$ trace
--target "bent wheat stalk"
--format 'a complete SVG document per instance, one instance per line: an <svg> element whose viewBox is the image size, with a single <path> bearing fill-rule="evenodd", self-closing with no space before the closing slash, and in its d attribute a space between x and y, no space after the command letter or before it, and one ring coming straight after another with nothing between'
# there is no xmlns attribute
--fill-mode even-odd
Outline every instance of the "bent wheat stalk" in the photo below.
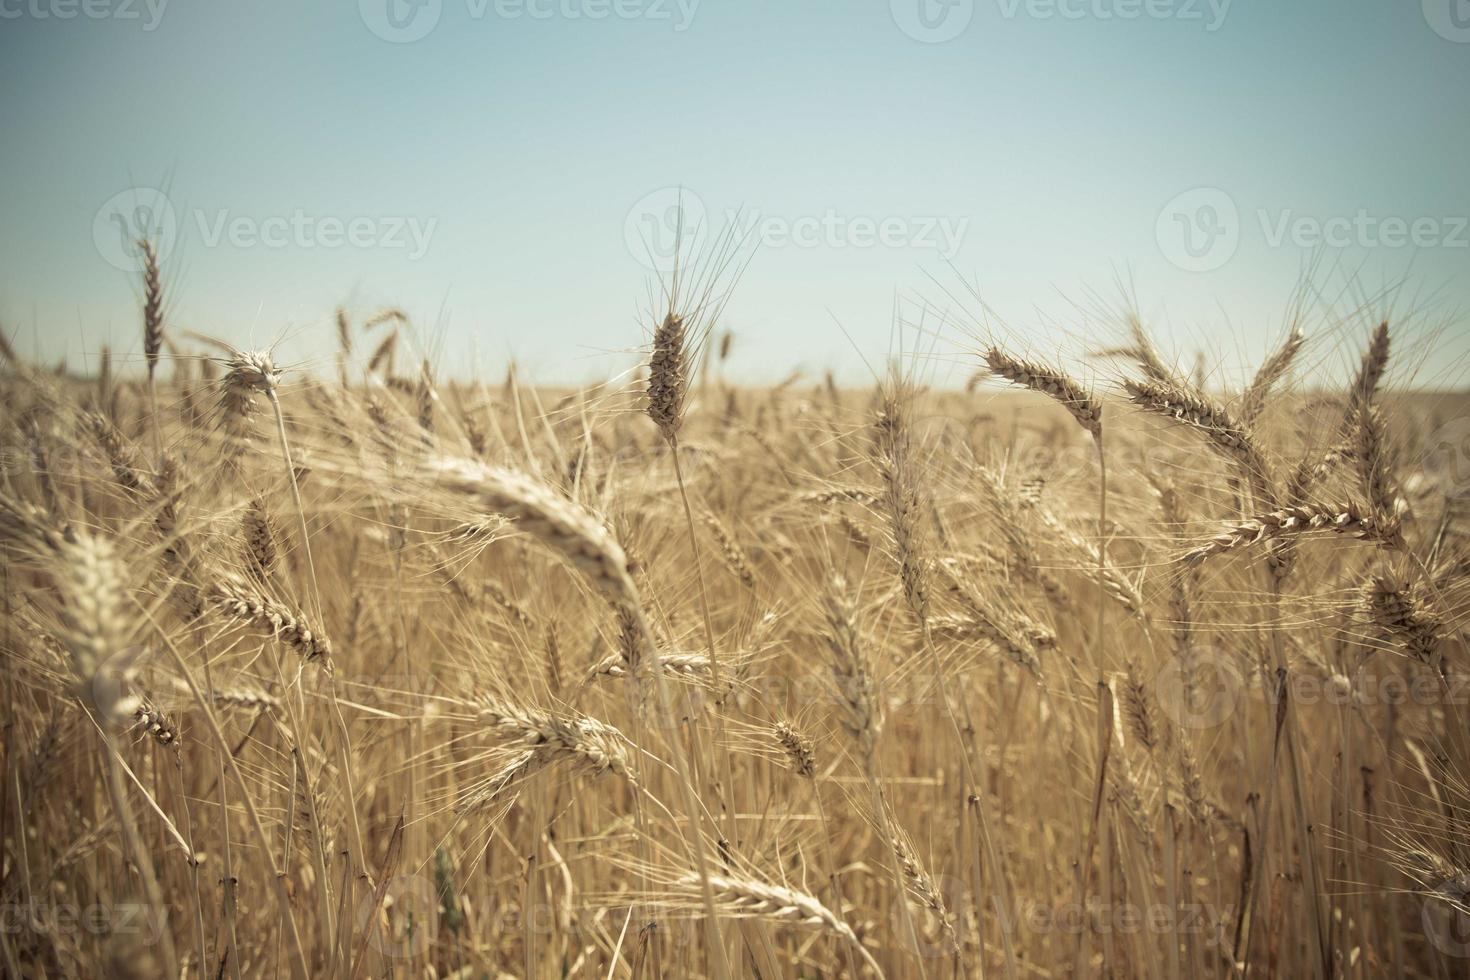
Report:
<svg viewBox="0 0 1470 980"><path fill-rule="evenodd" d="M1390 532L1353 502L1306 503L1277 510L1228 526L1208 541L1181 555L1179 560L1189 566L1197 565L1210 558L1265 542L1294 537L1317 531L1326 531L1367 540L1386 542L1390 540Z"/></svg>
<svg viewBox="0 0 1470 980"><path fill-rule="evenodd" d="M505 515L549 549L566 559L597 589L628 615L647 649L656 650L658 645L630 572L626 553L604 524L584 508L519 472L463 459L435 458L425 464L424 475L437 485L478 501L485 509ZM712 947L708 952L712 972L723 978L729 975L709 871L705 843L700 827L700 810L692 779L692 763L678 747L673 754L688 822L686 840L702 882ZM668 683L656 657L651 658L656 689L664 718L675 718Z"/></svg>
<svg viewBox="0 0 1470 980"><path fill-rule="evenodd" d="M752 916L770 920L781 921L822 929L842 939L856 951L881 979L884 975L881 967L859 940L849 925L812 895L790 888L768 883L752 878L719 874L711 876L711 883L721 904L735 917ZM699 887L698 877L691 875L678 880L674 885L679 888Z"/></svg>

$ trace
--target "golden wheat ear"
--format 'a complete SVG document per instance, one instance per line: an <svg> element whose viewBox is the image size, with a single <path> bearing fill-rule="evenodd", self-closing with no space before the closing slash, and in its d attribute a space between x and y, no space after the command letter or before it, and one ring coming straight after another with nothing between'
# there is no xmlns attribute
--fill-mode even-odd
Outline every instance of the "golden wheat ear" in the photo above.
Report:
<svg viewBox="0 0 1470 980"><path fill-rule="evenodd" d="M688 381L685 364L685 332L683 315L670 311L655 330L649 361L649 377L647 385L647 414L667 441L675 441L682 423Z"/></svg>
<svg viewBox="0 0 1470 980"><path fill-rule="evenodd" d="M1103 405L1082 384L1058 369L1042 364L1013 357L998 347L992 346L986 350L984 356L989 369L996 375L1012 383L1046 395L1061 404L1079 425L1095 439L1100 439L1102 434Z"/></svg>
<svg viewBox="0 0 1470 980"><path fill-rule="evenodd" d="M144 335L144 351L149 384L153 383L160 354L164 341L164 299L162 282L156 246L150 239L144 238L137 243L143 259L144 296L143 303Z"/></svg>

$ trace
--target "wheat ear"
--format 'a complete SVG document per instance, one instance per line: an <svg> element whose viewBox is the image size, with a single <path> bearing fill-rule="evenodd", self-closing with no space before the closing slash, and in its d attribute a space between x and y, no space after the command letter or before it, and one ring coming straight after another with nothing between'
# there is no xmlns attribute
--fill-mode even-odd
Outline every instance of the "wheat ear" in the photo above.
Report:
<svg viewBox="0 0 1470 980"><path fill-rule="evenodd" d="M1123 383L1132 401L1141 407L1185 425L1201 433L1216 451L1235 466L1255 494L1258 504L1274 505L1277 497L1270 483L1269 467L1250 430L1242 423L1233 418L1228 411L1199 392L1169 382L1128 380Z"/></svg>
<svg viewBox="0 0 1470 980"><path fill-rule="evenodd" d="M993 373L1013 383L1049 396L1062 405L1080 426L1096 439L1101 439L1103 407L1081 384L1060 370L1042 364L1013 357L999 348L992 346L985 351L985 360Z"/></svg>
<svg viewBox="0 0 1470 980"><path fill-rule="evenodd" d="M1292 538L1315 531L1328 531L1369 540L1385 540L1385 529L1356 503L1306 503L1277 510L1228 526L1213 538L1182 555L1180 560L1189 565L1196 565L1214 556L1237 550L1263 542Z"/></svg>
<svg viewBox="0 0 1470 980"><path fill-rule="evenodd" d="M753 878L724 875L712 875L711 882L720 903L736 917L750 916L820 928L837 936L853 946L880 978L884 975L880 966L858 939L850 926L813 896L791 888L763 882ZM677 880L676 887L687 889L699 887L698 877L691 875Z"/></svg>
<svg viewBox="0 0 1470 980"><path fill-rule="evenodd" d="M633 625L643 644L652 651L658 647L633 580L626 553L605 525L584 507L558 495L541 483L515 471L460 459L437 458L426 463L426 475L440 486L478 501L483 507L515 521L519 527L568 560L596 588L612 600ZM692 764L678 748L673 754L684 798L692 856L703 880L709 881L704 838L699 826L700 812L691 773ZM721 977L728 976L712 888L704 887L712 946L707 955ZM663 672L655 667L653 674L664 717L673 718L672 702Z"/></svg>

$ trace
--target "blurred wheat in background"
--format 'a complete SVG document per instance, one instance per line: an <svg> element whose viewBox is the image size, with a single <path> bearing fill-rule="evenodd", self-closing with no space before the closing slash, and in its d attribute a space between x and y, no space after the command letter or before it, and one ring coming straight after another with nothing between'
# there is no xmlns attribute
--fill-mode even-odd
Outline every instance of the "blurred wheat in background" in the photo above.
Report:
<svg viewBox="0 0 1470 980"><path fill-rule="evenodd" d="M981 330L951 332L976 381L964 392L925 387L924 358L900 358L868 391L795 381L758 390L725 384L727 260L688 267L658 284L638 374L577 390L436 378L402 310L339 316L336 369L316 372L171 328L167 278L144 245L142 370L106 363L96 378L67 377L5 352L0 545L4 550L3 966L10 976L329 977L1336 977L1465 975L1470 940L1470 733L1465 720L1470 473L1460 472L1466 397L1416 392L1395 356L1396 322L1365 314L1318 325L1294 316L1243 390L1174 366L1136 319L1067 363ZM1358 363L1346 386L1320 369L1330 357Z"/></svg>

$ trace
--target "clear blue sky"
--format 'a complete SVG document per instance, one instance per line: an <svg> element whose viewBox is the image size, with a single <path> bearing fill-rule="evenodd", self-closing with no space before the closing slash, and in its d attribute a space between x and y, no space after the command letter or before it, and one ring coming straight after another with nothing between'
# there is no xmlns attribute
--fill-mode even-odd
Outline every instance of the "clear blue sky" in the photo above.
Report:
<svg viewBox="0 0 1470 980"><path fill-rule="evenodd" d="M326 366L338 304L362 314L389 303L411 311L444 372L500 371L513 355L536 380L577 380L609 373L636 343L650 274L626 240L658 232L637 213L641 200L661 209L680 185L717 229L735 207L762 218L764 236L726 313L737 335L734 368L748 379L835 368L854 380L889 348L894 297L943 303L969 279L1006 321L1005 333L1045 354L1096 336L1077 308L1117 299L1116 278L1131 278L1148 322L1187 357L1203 345L1227 370L1267 348L1320 229L1345 248L1317 249L1316 283L1331 293L1354 270L1363 295L1407 275L1397 308L1416 306L1445 352L1423 366L1420 382L1464 387L1470 338L1470 5L1464 0L1234 0L823 0L258 0L248 3L112 0L0 0L0 269L0 321L22 350L82 367L106 343L121 355L139 351L137 285L112 224L129 187L165 191L176 231L165 262L174 325L258 345L284 335L283 356Z"/></svg>

